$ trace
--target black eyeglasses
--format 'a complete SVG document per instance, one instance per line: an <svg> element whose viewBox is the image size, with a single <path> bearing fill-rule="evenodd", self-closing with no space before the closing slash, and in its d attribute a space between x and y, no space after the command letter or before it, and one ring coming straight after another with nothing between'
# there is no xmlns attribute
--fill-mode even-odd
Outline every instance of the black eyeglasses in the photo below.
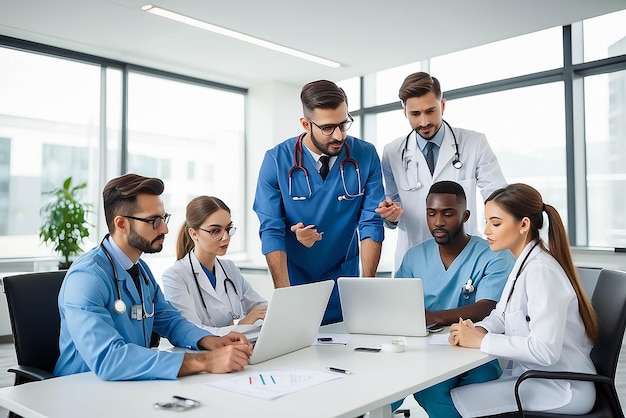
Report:
<svg viewBox="0 0 626 418"><path fill-rule="evenodd" d="M198 227L198 229L203 231L209 233L214 240L218 241L222 239L223 239L225 233L229 233L227 234L232 237L235 233L237 228L236 227L231 225L232 226L224 227L226 228L218 227L214 228L210 230L205 229L200 227Z"/></svg>
<svg viewBox="0 0 626 418"><path fill-rule="evenodd" d="M168 223L171 216L172 215L167 213L163 216L156 216L149 218L142 218L129 215L121 215L126 218L140 221L151 224L153 229L154 230L158 229L162 222L166 224Z"/></svg>
<svg viewBox="0 0 626 418"><path fill-rule="evenodd" d="M321 132L324 136L332 136L337 127L342 132L346 132L351 126L354 120L352 116L348 113L348 119L343 122L339 124L334 125L330 124L321 126L309 119L309 122L319 128Z"/></svg>

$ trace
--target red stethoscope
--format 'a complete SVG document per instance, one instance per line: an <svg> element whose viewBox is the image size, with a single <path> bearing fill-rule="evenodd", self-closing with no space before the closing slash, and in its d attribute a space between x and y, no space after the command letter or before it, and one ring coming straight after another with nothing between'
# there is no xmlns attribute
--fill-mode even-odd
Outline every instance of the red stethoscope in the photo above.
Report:
<svg viewBox="0 0 626 418"><path fill-rule="evenodd" d="M294 200L303 200L310 199L312 195L312 191L310 183L308 170L303 165L303 147L302 140L306 133L302 133L298 138L293 152L294 158L294 164L290 169L288 173L289 189L289 196ZM364 190L362 186L359 166L356 160L351 157L350 150L346 142L343 143L346 150L346 157L341 161L339 166L344 192L344 194L337 197L338 201L347 200L351 200L364 195ZM294 196L292 192L292 176L298 170L302 171L306 181L308 192L308 196ZM344 168L346 163L353 165L356 173L357 181L357 192L353 194L349 193L347 189L344 172Z"/></svg>

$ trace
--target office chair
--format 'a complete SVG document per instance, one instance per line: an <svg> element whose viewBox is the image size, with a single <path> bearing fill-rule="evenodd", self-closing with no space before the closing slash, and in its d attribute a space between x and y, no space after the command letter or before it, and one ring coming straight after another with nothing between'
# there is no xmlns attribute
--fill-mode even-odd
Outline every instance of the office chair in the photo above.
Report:
<svg viewBox="0 0 626 418"><path fill-rule="evenodd" d="M4 278L3 283L7 301L12 332L18 365L7 370L15 374L15 385L19 385L24 383L43 380L53 377L53 372L59 353L60 318L57 301L59 291L67 270L29 273Z"/></svg>
<svg viewBox="0 0 626 418"><path fill-rule="evenodd" d="M626 272L614 270L603 269L600 273L591 301L597 315L599 324L599 336L598 341L591 351L591 358L597 371L597 375L565 371L559 372L529 370L520 375L515 386L515 396L518 408L518 412L497 415L497 417L547 418L570 417L572 415L552 414L545 412L523 412L523 405L519 397L518 388L523 381L530 379L550 379L591 381L595 382L596 390L596 401L594 407L588 414L576 415L576 417L593 418L624 417L615 386L615 375L626 324Z"/></svg>

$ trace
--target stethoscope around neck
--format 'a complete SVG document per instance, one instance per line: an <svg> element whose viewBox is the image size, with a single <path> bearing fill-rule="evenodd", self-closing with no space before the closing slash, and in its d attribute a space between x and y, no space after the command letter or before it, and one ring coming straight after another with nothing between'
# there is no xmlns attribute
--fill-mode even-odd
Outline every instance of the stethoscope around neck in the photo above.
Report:
<svg viewBox="0 0 626 418"><path fill-rule="evenodd" d="M109 237L108 233L101 242L100 246L112 267L117 294L117 298L114 302L114 310L116 314L123 314L126 312L127 308L126 304L122 298L120 283L116 267L111 255L104 245L104 241ZM136 319L140 320L154 316L154 306L151 314L147 314L143 300L143 292L139 292L142 299L142 312L140 316L138 315ZM139 274L143 279L144 282L148 287L149 283L141 265L138 265L139 269Z"/></svg>
<svg viewBox="0 0 626 418"><path fill-rule="evenodd" d="M228 276L223 266L217 257L216 260L223 272L225 277L223 284L226 295L230 305L231 309L230 313L233 321L237 320L241 318L243 314L243 306L240 302L240 314L235 313L230 295L228 291L228 284L230 284L237 298L241 302L238 292L234 283ZM192 274L194 278L199 295L204 309L210 317L210 315L199 284L198 278L198 274L195 270L193 264L191 256L192 249L188 254L189 262Z"/></svg>
<svg viewBox="0 0 626 418"><path fill-rule="evenodd" d="M502 314L503 319L505 318L507 309L508 309L511 299L512 295L514 291L517 280L521 274L526 262L534 249L540 244L536 241L525 256L521 263L517 271L508 295ZM530 318L527 314L526 321L530 323Z"/></svg>
<svg viewBox="0 0 626 418"><path fill-rule="evenodd" d="M307 133L302 133L298 138L294 147L293 158L294 165L290 169L288 173L288 184L289 196L296 201L310 199L312 195L312 191L308 171L303 164L304 157L302 140ZM344 140L344 145L346 152L346 157L339 163L340 173L344 194L337 197L338 201L351 200L364 195L364 191L362 187L359 164L351 156L348 145ZM294 196L292 190L292 178L294 174L298 170L302 172L306 181L308 196ZM356 174L358 188L357 192L353 194L349 193L346 185L344 168L346 163L354 166Z"/></svg>
<svg viewBox="0 0 626 418"><path fill-rule="evenodd" d="M405 161L405 155L408 150L408 145L409 139L413 131L407 135L405 140L403 149L401 153L401 163L402 161L406 181L408 188L404 190L410 191L418 189L422 187L422 183L416 180L415 186L409 186L409 176L408 172L410 160ZM453 140L455 149L453 161L451 163L454 168L459 170L463 167L463 163L460 160L460 156L458 142L456 137L452 128L447 121L442 119L442 127L444 123L449 129L452 135Z"/></svg>

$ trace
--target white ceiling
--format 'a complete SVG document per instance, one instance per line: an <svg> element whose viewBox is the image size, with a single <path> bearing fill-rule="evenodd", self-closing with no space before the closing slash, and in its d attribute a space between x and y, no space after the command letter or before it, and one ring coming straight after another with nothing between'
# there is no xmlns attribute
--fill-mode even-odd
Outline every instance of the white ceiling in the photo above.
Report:
<svg viewBox="0 0 626 418"><path fill-rule="evenodd" d="M342 68L333 69L204 31L143 12L140 8L150 0L0 0L0 34L164 70L247 88L264 82L277 81L297 85L316 79L340 80L511 37L569 23L626 8L626 0L320 0L316 1L286 0L152 0L154 5L266 40L342 63Z"/></svg>

